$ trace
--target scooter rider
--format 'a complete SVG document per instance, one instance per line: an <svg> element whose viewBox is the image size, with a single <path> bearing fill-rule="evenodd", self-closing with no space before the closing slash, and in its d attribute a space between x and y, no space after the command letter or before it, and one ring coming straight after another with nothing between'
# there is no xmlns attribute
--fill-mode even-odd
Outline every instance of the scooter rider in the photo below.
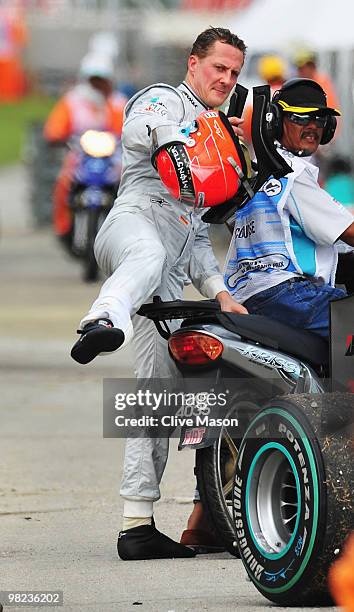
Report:
<svg viewBox="0 0 354 612"><path fill-rule="evenodd" d="M110 58L97 54L90 53L84 57L80 65L78 84L73 87L55 104L46 121L43 132L44 137L49 145L64 145L74 136L79 136L89 129L110 131L120 138L123 121L123 109L114 103L112 95L114 76L114 66ZM53 220L55 233L64 245L71 253L72 241L72 216L68 201L77 159L76 153L70 150L66 155L56 183L53 195Z"/></svg>
<svg viewBox="0 0 354 612"><path fill-rule="evenodd" d="M340 112L327 106L326 95L320 85L313 80L296 78L288 81L273 96L267 118L270 138L279 144L278 150L293 171L280 180L271 178L255 196L237 213L234 233L225 270L225 282L233 296L253 314L261 314L299 328L304 328L323 336L328 336L329 302L344 295L343 291L334 287L337 258L336 241L340 239L354 246L354 226L352 214L320 187L317 181L318 169L311 162L311 155L316 152L320 144L327 144L333 137L336 127L336 117Z"/></svg>
<svg viewBox="0 0 354 612"><path fill-rule="evenodd" d="M208 206L202 188L193 200L183 179L176 175L174 184L169 184L169 178L176 168L169 153L168 142L186 143L187 149L202 137L201 130L190 134L194 120L203 113L201 123L220 129L217 113L204 113L209 109L216 108L224 103L236 82L244 61L246 46L237 36L222 28L210 28L198 36L189 55L186 79L177 89L163 84L153 85L138 93L127 105L122 137L123 153L123 171L117 200L97 236L95 250L99 266L110 276L103 286L97 299L80 324L82 335L72 350L71 356L80 363L88 363L100 353L112 351L127 344L134 334L131 318L141 305L157 294L164 300L181 299L186 270L196 288L207 298L216 298L224 310L246 313L246 309L235 302L227 292L208 238L208 227L201 219L204 210L195 206ZM147 438L127 439L121 494L124 498L123 529L118 540L118 552L122 559L189 557L194 555L193 551L158 532L152 521L153 504L160 496L159 485L168 456L168 439ZM167 347L158 334L152 322L142 317L133 317L137 378L168 377L176 373L167 356ZM182 179L179 200L169 194ZM235 134L240 133L239 119L230 118ZM150 162L152 145L155 149L154 164L159 170L162 180ZM229 184L225 184L225 200L233 194L226 195ZM195 180L201 177L196 167ZM184 200L182 191L189 192ZM186 147L181 154L187 155Z"/></svg>

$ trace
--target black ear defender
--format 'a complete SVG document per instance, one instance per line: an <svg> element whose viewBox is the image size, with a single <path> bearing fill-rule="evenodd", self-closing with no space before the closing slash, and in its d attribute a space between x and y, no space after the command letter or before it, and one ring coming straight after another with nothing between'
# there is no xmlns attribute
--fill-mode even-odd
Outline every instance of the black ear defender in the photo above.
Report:
<svg viewBox="0 0 354 612"><path fill-rule="evenodd" d="M324 96L326 95L321 86L316 82L309 79L294 78L285 83L280 90L278 90L274 93L267 112L266 117L267 133L272 140L280 141L283 131L283 112L280 106L276 102L281 99L282 95L295 87L298 87L304 85L309 86L323 94ZM323 129L322 137L320 143L322 145L328 144L333 139L337 125L337 118L333 115L328 115L326 123Z"/></svg>
<svg viewBox="0 0 354 612"><path fill-rule="evenodd" d="M268 107L266 115L266 122L267 132L271 141L280 141L283 131L283 123L282 112L280 108L277 104L273 102L275 94L274 94L273 98Z"/></svg>
<svg viewBox="0 0 354 612"><path fill-rule="evenodd" d="M323 129L322 137L320 143L322 145L328 144L333 138L337 127L337 120L335 116L329 115L326 122L325 126Z"/></svg>

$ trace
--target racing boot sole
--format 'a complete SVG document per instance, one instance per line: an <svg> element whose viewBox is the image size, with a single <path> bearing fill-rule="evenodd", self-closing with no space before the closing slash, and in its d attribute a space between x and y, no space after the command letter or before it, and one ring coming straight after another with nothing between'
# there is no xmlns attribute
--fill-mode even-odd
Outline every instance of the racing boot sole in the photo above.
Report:
<svg viewBox="0 0 354 612"><path fill-rule="evenodd" d="M101 353L108 353L117 350L123 343L125 339L125 335L121 329L113 327L112 323L108 320L98 320L87 324L82 331L78 331L81 335L80 339L75 343L71 351L71 357L80 364L86 364L92 361L95 357Z"/></svg>

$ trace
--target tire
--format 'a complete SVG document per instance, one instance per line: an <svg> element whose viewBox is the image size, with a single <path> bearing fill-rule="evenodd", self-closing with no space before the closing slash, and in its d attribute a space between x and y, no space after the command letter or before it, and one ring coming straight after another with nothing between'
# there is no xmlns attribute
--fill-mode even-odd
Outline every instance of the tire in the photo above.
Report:
<svg viewBox="0 0 354 612"><path fill-rule="evenodd" d="M242 438L242 434L246 429L251 416L260 408L260 397L246 389L238 393L232 400L233 406L226 416L237 416L239 420L239 433L236 438L234 432L230 432L225 427L221 430L219 438L211 446L196 451L196 471L197 485L201 501L208 520L217 538L230 554L239 558L236 539L236 532L232 512L232 499L233 477L238 454L238 449Z"/></svg>
<svg viewBox="0 0 354 612"><path fill-rule="evenodd" d="M87 248L88 224L88 218L87 211L83 210L75 210L73 214L73 223L71 239L71 247L74 255L78 258L82 259L85 255Z"/></svg>
<svg viewBox="0 0 354 612"><path fill-rule="evenodd" d="M87 210L88 217L87 230L87 237L86 248L84 258L84 266L83 279L87 282L93 282L97 280L99 271L96 259L94 253L94 244L99 225L99 219L101 212L99 209L93 208Z"/></svg>
<svg viewBox="0 0 354 612"><path fill-rule="evenodd" d="M237 540L241 558L251 581L264 596L275 603L290 606L307 606L330 605L332 601L327 589L327 574L330 565L340 550L348 533L353 527L353 479L354 473L350 429L353 411L353 394L334 394L285 396L271 401L253 418L241 443L234 477L233 510ZM333 424L333 413L339 416Z"/></svg>

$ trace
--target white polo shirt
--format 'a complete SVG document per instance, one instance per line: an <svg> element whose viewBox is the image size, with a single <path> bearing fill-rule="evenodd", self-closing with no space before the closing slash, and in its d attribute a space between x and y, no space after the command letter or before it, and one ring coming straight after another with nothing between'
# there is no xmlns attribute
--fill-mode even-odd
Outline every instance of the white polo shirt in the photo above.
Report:
<svg viewBox="0 0 354 612"><path fill-rule="evenodd" d="M236 223L225 266L224 279L226 286L239 302L243 303L253 295L293 277L304 276L319 284L334 284L337 261L337 249L334 244L338 238L354 221L353 215L318 185L318 168L311 163L308 158L298 157L278 147L279 152L294 171L281 179L270 178L262 188L243 209L236 211Z"/></svg>

